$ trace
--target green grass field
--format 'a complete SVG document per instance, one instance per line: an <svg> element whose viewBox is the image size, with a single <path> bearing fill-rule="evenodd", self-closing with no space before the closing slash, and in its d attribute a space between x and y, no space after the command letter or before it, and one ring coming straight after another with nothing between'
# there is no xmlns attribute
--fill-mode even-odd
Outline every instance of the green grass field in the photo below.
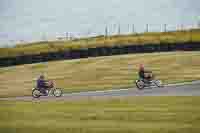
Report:
<svg viewBox="0 0 200 133"><path fill-rule="evenodd" d="M162 80L166 83L174 83L187 81L200 80L200 52L170 52L166 53L136 54L114 56L83 59L74 60L58 61L43 63L36 64L22 65L4 68L0 68L0 97L23 96L27 95L31 95L31 90L35 85L35 81L40 74L43 73L47 76L48 79L55 81L56 86L64 89L65 92L76 92L85 91L102 90L111 89L126 88L135 87L134 82L137 78L138 65L141 63L144 63L146 67L154 72L157 78Z"/></svg>
<svg viewBox="0 0 200 133"><path fill-rule="evenodd" d="M66 50L77 49L92 48L97 47L108 46L131 45L142 44L140 45L147 44L145 45L152 44L169 43L188 42L192 42L190 41L196 42L200 42L200 30L198 29L192 29L192 30L168 32L162 33L157 32L153 32L137 34L120 35L108 36L106 39L104 36L100 36L89 38L85 38L68 41L57 41L47 42L49 41L44 42L40 42L25 44L17 44L17 46L13 48L0 48L0 57L13 57L21 55L29 55L43 53L53 52Z"/></svg>
<svg viewBox="0 0 200 133"><path fill-rule="evenodd" d="M78 101L68 101L46 102L32 101L34 102L12 102L0 101L0 132L3 133L51 133L117 133L189 133L200 133L200 97L135 97L131 98L105 99L100 100L90 99Z"/></svg>

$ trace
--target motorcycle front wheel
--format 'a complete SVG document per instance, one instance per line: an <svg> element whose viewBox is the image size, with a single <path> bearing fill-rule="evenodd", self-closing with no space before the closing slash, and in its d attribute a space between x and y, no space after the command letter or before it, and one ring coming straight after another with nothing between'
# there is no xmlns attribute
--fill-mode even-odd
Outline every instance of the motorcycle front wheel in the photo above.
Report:
<svg viewBox="0 0 200 133"><path fill-rule="evenodd" d="M53 91L53 95L56 97L61 97L63 93L62 91L63 90L59 88L55 88Z"/></svg>
<svg viewBox="0 0 200 133"><path fill-rule="evenodd" d="M155 80L154 82L156 86L160 88L165 86L163 84L162 81L158 80Z"/></svg>

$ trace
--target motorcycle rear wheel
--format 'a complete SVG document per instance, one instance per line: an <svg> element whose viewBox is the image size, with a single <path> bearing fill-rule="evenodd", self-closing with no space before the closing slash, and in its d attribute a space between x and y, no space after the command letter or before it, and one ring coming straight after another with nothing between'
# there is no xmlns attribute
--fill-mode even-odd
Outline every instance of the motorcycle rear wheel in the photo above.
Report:
<svg viewBox="0 0 200 133"><path fill-rule="evenodd" d="M145 83L141 80L136 80L135 84L136 82L136 87L140 90L144 89L145 85Z"/></svg>
<svg viewBox="0 0 200 133"><path fill-rule="evenodd" d="M37 89L33 89L32 92L32 97L34 98L38 98L42 95L40 95L40 91Z"/></svg>

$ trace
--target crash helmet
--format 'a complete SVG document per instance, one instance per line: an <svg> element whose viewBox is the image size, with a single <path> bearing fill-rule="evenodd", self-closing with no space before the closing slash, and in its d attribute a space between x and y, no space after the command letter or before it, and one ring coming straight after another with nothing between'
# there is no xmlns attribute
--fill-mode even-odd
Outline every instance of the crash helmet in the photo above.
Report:
<svg viewBox="0 0 200 133"><path fill-rule="evenodd" d="M144 64L140 64L139 67L140 72L142 70L144 70Z"/></svg>
<svg viewBox="0 0 200 133"><path fill-rule="evenodd" d="M39 77L40 79L44 79L45 77L42 73Z"/></svg>

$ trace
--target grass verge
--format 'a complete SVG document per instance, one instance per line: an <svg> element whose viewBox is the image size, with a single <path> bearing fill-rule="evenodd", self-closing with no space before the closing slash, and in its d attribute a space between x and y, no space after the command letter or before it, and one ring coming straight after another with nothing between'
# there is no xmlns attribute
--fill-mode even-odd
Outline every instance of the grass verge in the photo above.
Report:
<svg viewBox="0 0 200 133"><path fill-rule="evenodd" d="M199 122L200 124L200 97L135 97L133 98L109 99L104 99L101 101L90 99L81 101L73 101L41 102L12 102L0 101L0 132L5 133L17 133L15 132L24 133L36 133L45 133L43 132L53 133L57 132L62 133L66 132L69 133L135 133L181 133L199 133L200 131Z"/></svg>

